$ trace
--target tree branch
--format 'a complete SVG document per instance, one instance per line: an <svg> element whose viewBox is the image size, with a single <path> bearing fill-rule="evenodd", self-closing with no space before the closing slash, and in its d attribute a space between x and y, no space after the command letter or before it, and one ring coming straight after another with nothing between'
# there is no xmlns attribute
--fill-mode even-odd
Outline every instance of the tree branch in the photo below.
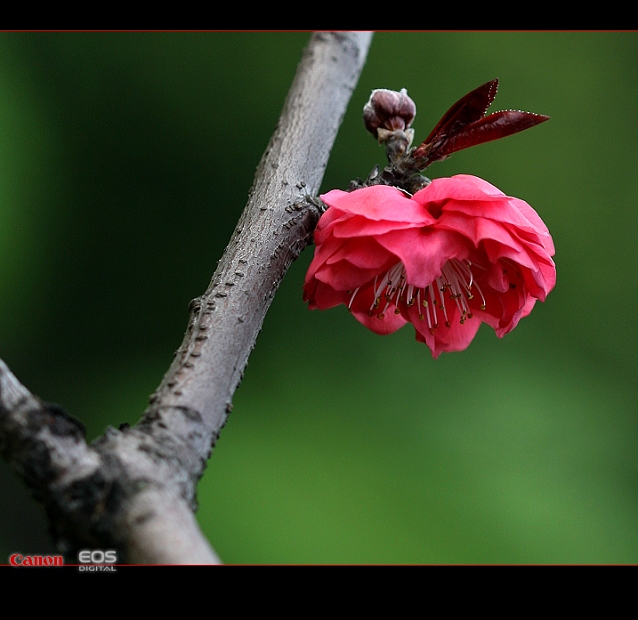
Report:
<svg viewBox="0 0 638 620"><path fill-rule="evenodd" d="M32 395L0 360L0 452L10 462L47 511L57 546L71 559L80 548L117 548L121 562L163 564L220 562L198 527L194 515L196 486L231 408L232 399L273 297L288 268L310 241L320 213L311 197L317 194L332 146L366 56L372 33L314 33L302 58L275 131L259 165L248 202L205 294L191 301L189 322L182 344L137 426L110 430L88 447L84 439L84 427L55 405L44 403Z"/></svg>

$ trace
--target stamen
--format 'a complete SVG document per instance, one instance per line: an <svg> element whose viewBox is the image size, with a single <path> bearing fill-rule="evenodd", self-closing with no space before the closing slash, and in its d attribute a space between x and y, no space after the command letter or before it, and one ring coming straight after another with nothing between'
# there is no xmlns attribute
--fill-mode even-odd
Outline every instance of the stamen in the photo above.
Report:
<svg viewBox="0 0 638 620"><path fill-rule="evenodd" d="M352 295L348 304L348 309L350 309L354 299L360 288L361 287L357 287L352 294Z"/></svg>
<svg viewBox="0 0 638 620"><path fill-rule="evenodd" d="M486 301L482 291L478 284L475 283L475 287L479 293L482 301L481 306L480 305L481 310L485 310L486 308Z"/></svg>
<svg viewBox="0 0 638 620"><path fill-rule="evenodd" d="M387 309L390 304L390 302L388 301L382 312L377 315L378 320L379 319L383 319L385 315L385 313Z"/></svg>
<svg viewBox="0 0 638 620"><path fill-rule="evenodd" d="M394 310L395 314L400 314L399 303L407 285L404 265L400 262L391 268L380 278L376 275L373 284L374 296L374 300L368 312L369 316L373 316L375 312L379 307L382 299L385 299L386 304L382 311L377 314L377 318L383 319L388 308L392 304L396 306Z"/></svg>
<svg viewBox="0 0 638 620"><path fill-rule="evenodd" d="M436 311L437 306L435 297L433 284L429 284L427 288L428 292L429 292L432 303L431 307L432 311L432 322L430 325L429 316L429 310L428 313L428 321L430 330L436 329L438 326L438 319Z"/></svg>
<svg viewBox="0 0 638 620"><path fill-rule="evenodd" d="M475 280L472 268L486 269L469 261L451 258L443 266L441 275L425 287L419 289L407 282L405 268L400 261L383 274L375 276L373 283L373 300L367 315L383 319L390 306L394 306L393 314L401 314L401 302L408 308L417 305L419 321L427 319L429 331L435 330L440 325L436 307L443 312L443 322L447 327L451 326L445 299L446 293L455 304L459 314L459 320L461 324L474 316L468 302L474 298L473 290L477 290L481 300L480 309L486 309L486 300L481 288ZM348 291L349 298L348 309L351 309L353 302L361 287L357 287L354 291ZM386 303L380 311L382 299Z"/></svg>
<svg viewBox="0 0 638 620"><path fill-rule="evenodd" d="M450 283L453 294L450 296L454 299L460 314L460 323L463 324L470 314L469 306L463 294L464 291L468 299L472 299L471 287L473 282L473 275L468 266L462 263L457 259L452 259L443 266L443 272Z"/></svg>
<svg viewBox="0 0 638 620"><path fill-rule="evenodd" d="M511 266L514 270L517 277L521 277L521 273L518 265L511 260L512 259L505 258L501 258L501 263ZM507 273L507 269L503 267L503 274Z"/></svg>
<svg viewBox="0 0 638 620"><path fill-rule="evenodd" d="M446 287L443 283L441 278L437 278L437 282L439 290L440 306L443 311L445 322L445 326L450 327L451 324L448 317L447 310L445 305L444 292L446 291Z"/></svg>

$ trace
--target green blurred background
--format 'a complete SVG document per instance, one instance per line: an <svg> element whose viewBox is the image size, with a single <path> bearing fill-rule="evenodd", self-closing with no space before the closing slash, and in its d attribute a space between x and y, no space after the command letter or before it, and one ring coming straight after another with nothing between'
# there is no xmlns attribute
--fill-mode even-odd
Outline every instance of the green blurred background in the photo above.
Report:
<svg viewBox="0 0 638 620"><path fill-rule="evenodd" d="M374 36L367 61L335 145L322 189L341 188L385 161L383 151L362 128L361 110L372 88L406 88L417 104L416 137L420 142L454 100L496 76L501 88L492 109L518 108L552 116L550 121L524 133L458 153L428 170L430 178L470 172L529 202L547 223L556 243L557 287L511 334L500 340L484 325L467 352L444 354L435 362L409 326L387 338L374 335L352 319L344 308L310 313L301 300L301 286L313 249L307 249L289 271L275 299L234 400L234 408L199 487L199 523L225 563L638 563L637 268L638 192L638 33L384 32ZM255 169L274 128L309 32L145 33L5 33L0 34L0 355L24 384L44 400L58 402L85 423L92 440L108 426L136 422L170 362L186 327L188 301L204 291L245 203ZM44 516L4 461L0 465L0 563L12 552L43 553L51 549Z"/></svg>

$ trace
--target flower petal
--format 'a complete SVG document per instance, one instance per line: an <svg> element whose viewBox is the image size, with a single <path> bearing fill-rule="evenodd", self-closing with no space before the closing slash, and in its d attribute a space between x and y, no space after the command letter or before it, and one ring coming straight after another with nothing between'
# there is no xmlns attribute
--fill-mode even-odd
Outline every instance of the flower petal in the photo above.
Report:
<svg viewBox="0 0 638 620"><path fill-rule="evenodd" d="M451 258L465 259L469 253L469 244L460 234L447 230L437 230L433 228L423 228L397 231L379 236L377 240L385 249L398 257L405 267L408 282L419 288L426 287L440 275L444 264Z"/></svg>
<svg viewBox="0 0 638 620"><path fill-rule="evenodd" d="M433 218L401 190L390 186L376 185L349 192L338 190L332 190L320 197L326 204L342 213L346 213L351 216L360 215L366 219L393 222L412 222L416 224L426 225L433 222Z"/></svg>
<svg viewBox="0 0 638 620"><path fill-rule="evenodd" d="M360 291L353 297L350 311L355 318L369 329L378 334L383 335L390 334L404 326L408 321L401 314L395 312L396 307L384 300L380 303L382 304L374 310L371 310L375 302L374 292L372 286L368 286Z"/></svg>
<svg viewBox="0 0 638 620"><path fill-rule="evenodd" d="M426 344L430 349L434 359L438 358L441 353L445 351L451 352L463 350L467 348L475 336L481 324L480 318L474 317L470 319L466 319L462 325L460 322L458 313L455 308L452 314L449 327L441 322L435 329L430 329L426 319L420 319L417 315L416 320L411 321L415 327L417 340Z"/></svg>
<svg viewBox="0 0 638 620"><path fill-rule="evenodd" d="M413 199L424 205L430 202L446 202L450 200L463 201L507 201L508 197L500 190L486 181L475 176L460 174L451 177L434 179L429 185L414 194Z"/></svg>

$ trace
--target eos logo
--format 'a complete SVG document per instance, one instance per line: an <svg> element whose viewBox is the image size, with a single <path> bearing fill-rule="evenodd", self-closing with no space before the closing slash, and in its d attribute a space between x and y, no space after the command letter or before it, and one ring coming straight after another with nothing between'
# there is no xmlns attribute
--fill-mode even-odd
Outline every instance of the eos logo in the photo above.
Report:
<svg viewBox="0 0 638 620"><path fill-rule="evenodd" d="M117 552L114 550L81 550L78 554L78 560L81 565L77 568L81 572L116 572L116 567L111 565L117 563Z"/></svg>

